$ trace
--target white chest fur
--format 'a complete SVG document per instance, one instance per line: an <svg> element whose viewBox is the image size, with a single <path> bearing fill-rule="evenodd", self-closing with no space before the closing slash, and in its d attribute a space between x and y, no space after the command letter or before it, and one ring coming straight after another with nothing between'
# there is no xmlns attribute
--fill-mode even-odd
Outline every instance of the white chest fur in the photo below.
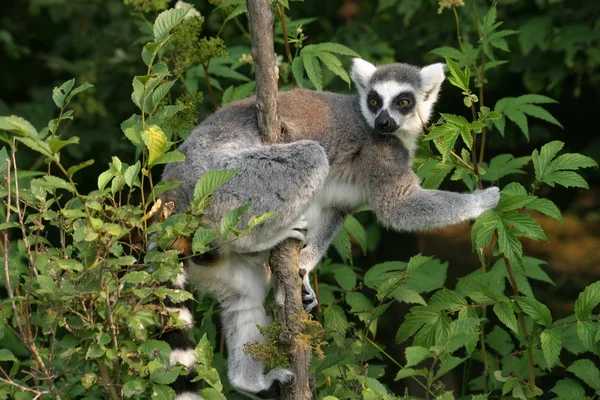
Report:
<svg viewBox="0 0 600 400"><path fill-rule="evenodd" d="M366 202L366 194L359 186L349 180L343 180L338 178L330 177L313 201L305 215L309 225L309 232L315 227L322 223L323 212L328 209L351 210Z"/></svg>

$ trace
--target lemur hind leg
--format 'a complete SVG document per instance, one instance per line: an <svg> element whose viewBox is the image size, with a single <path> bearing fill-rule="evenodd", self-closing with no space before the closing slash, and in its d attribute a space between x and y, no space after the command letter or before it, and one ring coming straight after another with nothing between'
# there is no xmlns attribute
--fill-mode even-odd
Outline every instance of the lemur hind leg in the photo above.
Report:
<svg viewBox="0 0 600 400"><path fill-rule="evenodd" d="M234 388L250 397L257 399L278 399L281 383L285 383L292 379L293 375L289 369L275 368L265 374L264 362L253 358L247 351L247 344L266 342L256 325L266 326L271 322L264 308L264 301L270 287L270 276L267 265L269 251L252 254L229 254L211 266L204 266L190 262L188 266L189 282L201 290L211 292L220 302L222 307L221 318L227 345L228 375L230 382Z"/></svg>
<svg viewBox="0 0 600 400"><path fill-rule="evenodd" d="M254 252L270 249L287 237L294 236L293 230L306 229L307 225L302 216L325 181L329 172L328 160L324 150L317 142L306 140L285 144L278 144L249 149L223 161L220 168L239 169L231 180L226 183L215 192L213 202L206 211L206 217L216 223L225 212L250 202L252 206L241 222L243 227L250 217L270 212L278 212L275 216L259 226L249 233L232 242L228 248L237 253Z"/></svg>

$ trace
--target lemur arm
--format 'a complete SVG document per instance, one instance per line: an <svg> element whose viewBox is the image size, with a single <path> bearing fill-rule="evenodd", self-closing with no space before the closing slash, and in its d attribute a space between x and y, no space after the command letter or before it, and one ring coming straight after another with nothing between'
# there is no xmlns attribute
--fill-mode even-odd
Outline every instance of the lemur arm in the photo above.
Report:
<svg viewBox="0 0 600 400"><path fill-rule="evenodd" d="M378 218L383 224L399 231L418 231L455 224L478 217L483 212L496 206L499 199L499 190L495 187L469 194L464 194L435 190L421 189L420 180L410 168L406 158L406 152L399 141L392 137L374 140L360 153L358 172L361 183L366 187L369 204L373 207Z"/></svg>

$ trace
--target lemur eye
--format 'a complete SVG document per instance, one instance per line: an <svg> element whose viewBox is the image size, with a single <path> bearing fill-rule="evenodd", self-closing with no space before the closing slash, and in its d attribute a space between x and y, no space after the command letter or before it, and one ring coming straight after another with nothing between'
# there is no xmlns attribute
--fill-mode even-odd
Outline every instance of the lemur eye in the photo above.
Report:
<svg viewBox="0 0 600 400"><path fill-rule="evenodd" d="M369 105L373 106L377 106L378 105L378 101L375 99L369 99Z"/></svg>
<svg viewBox="0 0 600 400"><path fill-rule="evenodd" d="M404 99L403 99L398 102L398 106L402 107L406 107L410 105L410 100Z"/></svg>

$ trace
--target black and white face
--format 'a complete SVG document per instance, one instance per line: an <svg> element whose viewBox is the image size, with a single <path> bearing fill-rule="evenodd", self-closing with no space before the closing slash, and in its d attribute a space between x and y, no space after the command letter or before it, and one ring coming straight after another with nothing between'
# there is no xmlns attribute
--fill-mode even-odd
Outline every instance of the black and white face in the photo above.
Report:
<svg viewBox="0 0 600 400"><path fill-rule="evenodd" d="M421 69L407 64L393 64L376 67L372 64L360 59L354 59L352 71L352 78L359 90L361 112L366 121L377 133L395 135L402 138L407 136L417 136L422 130L422 123L428 121L442 82L444 81L443 64L435 64Z"/></svg>

